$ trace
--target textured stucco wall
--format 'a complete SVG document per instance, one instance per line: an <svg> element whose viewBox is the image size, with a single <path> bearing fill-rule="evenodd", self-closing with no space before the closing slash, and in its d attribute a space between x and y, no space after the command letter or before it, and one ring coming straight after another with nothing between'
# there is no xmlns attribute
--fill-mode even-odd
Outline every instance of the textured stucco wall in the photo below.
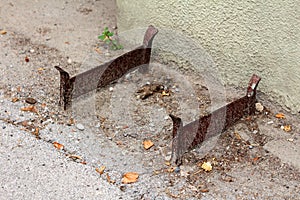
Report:
<svg viewBox="0 0 300 200"><path fill-rule="evenodd" d="M291 0L283 1L266 0L262 1L251 0L247 1L217 1L195 0L184 0L180 1L172 0L154 0L150 1L142 0L117 0L118 10L119 8L118 25L120 32L140 27L144 27L151 24L161 28L167 28L180 31L192 38L197 40L201 45L212 57L218 68L224 83L243 86L248 83L248 78L254 72L260 75L263 79L259 89L268 94L276 101L290 109L294 113L300 111L300 24L300 2Z"/></svg>

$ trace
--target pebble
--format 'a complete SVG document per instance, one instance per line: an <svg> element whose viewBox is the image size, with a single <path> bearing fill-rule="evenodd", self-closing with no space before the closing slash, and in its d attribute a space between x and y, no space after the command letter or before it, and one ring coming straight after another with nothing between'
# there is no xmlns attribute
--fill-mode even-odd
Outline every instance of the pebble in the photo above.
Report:
<svg viewBox="0 0 300 200"><path fill-rule="evenodd" d="M109 91L111 92L115 89L113 87L109 87Z"/></svg>
<svg viewBox="0 0 300 200"><path fill-rule="evenodd" d="M256 110L260 112L262 112L264 110L264 106L260 103L256 103L255 106Z"/></svg>
<svg viewBox="0 0 300 200"><path fill-rule="evenodd" d="M85 128L82 124L78 123L77 125L76 123L76 128L79 130L83 131Z"/></svg>
<svg viewBox="0 0 300 200"><path fill-rule="evenodd" d="M273 124L274 122L273 121L269 121L269 122L266 123L268 124Z"/></svg>
<svg viewBox="0 0 300 200"><path fill-rule="evenodd" d="M131 78L129 77L131 77L129 73L125 75L125 77L127 80Z"/></svg>
<svg viewBox="0 0 300 200"><path fill-rule="evenodd" d="M164 119L167 120L169 119L169 116L165 116Z"/></svg>
<svg viewBox="0 0 300 200"><path fill-rule="evenodd" d="M36 51L34 49L30 49L30 53L34 53Z"/></svg>
<svg viewBox="0 0 300 200"><path fill-rule="evenodd" d="M253 133L253 134L257 134L258 132L258 130L254 130Z"/></svg>
<svg viewBox="0 0 300 200"><path fill-rule="evenodd" d="M67 60L68 64L71 64L72 62L72 60L70 58Z"/></svg>
<svg viewBox="0 0 300 200"><path fill-rule="evenodd" d="M37 101L33 98L29 97L25 99L25 102L29 104L35 104Z"/></svg>

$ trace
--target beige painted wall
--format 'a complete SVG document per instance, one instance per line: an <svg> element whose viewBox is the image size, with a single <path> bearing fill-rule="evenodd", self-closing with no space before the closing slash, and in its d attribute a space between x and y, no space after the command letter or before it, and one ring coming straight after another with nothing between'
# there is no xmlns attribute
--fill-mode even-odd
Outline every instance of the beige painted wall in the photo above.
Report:
<svg viewBox="0 0 300 200"><path fill-rule="evenodd" d="M153 24L161 29L168 28L179 31L198 41L201 45L212 57L218 68L224 83L243 86L248 83L248 78L254 72L260 75L263 79L259 88L262 91L268 94L276 101L290 109L294 113L300 111L300 9L300 2L291 0L283 1L266 0L262 1L251 0L247 1L195 0L184 0L180 1L172 0L154 0L150 1L142 0L117 0L118 10L119 8L118 26L120 32Z"/></svg>

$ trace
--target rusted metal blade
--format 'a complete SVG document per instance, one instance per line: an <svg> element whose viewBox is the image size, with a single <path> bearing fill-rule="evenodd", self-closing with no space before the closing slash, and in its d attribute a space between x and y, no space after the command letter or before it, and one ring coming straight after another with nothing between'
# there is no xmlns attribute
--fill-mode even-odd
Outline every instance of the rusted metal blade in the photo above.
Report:
<svg viewBox="0 0 300 200"><path fill-rule="evenodd" d="M69 73L63 69L57 66L54 67L60 72L60 100L59 104L64 106L65 110L71 106L72 99L94 90L98 88L103 87L118 79L127 73L132 69L141 66L143 71L147 70L150 61L152 42L154 38L158 31L155 27L149 26L144 36L143 45L120 56L113 60L77 75L70 77Z"/></svg>
<svg viewBox="0 0 300 200"><path fill-rule="evenodd" d="M247 92L245 96L222 107L214 111L208 115L203 117L184 126L181 119L173 115L170 115L173 121L173 133L172 152L172 156L176 164L180 164L182 155L190 149L200 144L205 140L221 133L229 127L231 126L244 116L253 114L255 112L256 94L256 89L261 78L254 74L250 80L247 90Z"/></svg>

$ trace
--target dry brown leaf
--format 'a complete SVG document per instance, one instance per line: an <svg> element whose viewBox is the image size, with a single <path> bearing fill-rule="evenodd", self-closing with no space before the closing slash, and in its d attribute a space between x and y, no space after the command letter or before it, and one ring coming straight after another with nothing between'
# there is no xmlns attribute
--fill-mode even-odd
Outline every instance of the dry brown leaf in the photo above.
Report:
<svg viewBox="0 0 300 200"><path fill-rule="evenodd" d="M69 124L72 125L74 125L75 124L75 120L72 118L69 119Z"/></svg>
<svg viewBox="0 0 300 200"><path fill-rule="evenodd" d="M21 88L22 89L19 85L17 88L17 92L21 92Z"/></svg>
<svg viewBox="0 0 300 200"><path fill-rule="evenodd" d="M101 168L97 168L95 169L97 173L98 172L101 176L103 174L106 167L104 166L99 167Z"/></svg>
<svg viewBox="0 0 300 200"><path fill-rule="evenodd" d="M162 91L161 95L162 93L162 96L170 96L170 93L165 91L166 90Z"/></svg>
<svg viewBox="0 0 300 200"><path fill-rule="evenodd" d="M40 128L36 127L33 133L36 137L39 137L39 129Z"/></svg>
<svg viewBox="0 0 300 200"><path fill-rule="evenodd" d="M139 174L135 172L129 172L124 174L122 179L122 183L127 184L133 183L136 182L139 176Z"/></svg>
<svg viewBox="0 0 300 200"><path fill-rule="evenodd" d="M86 161L82 161L79 163L86 165L88 163Z"/></svg>
<svg viewBox="0 0 300 200"><path fill-rule="evenodd" d="M54 147L60 150L63 149L64 145L61 144L57 142L53 142Z"/></svg>
<svg viewBox="0 0 300 200"><path fill-rule="evenodd" d="M174 172L176 168L175 167L171 167L167 169L168 174L169 173L173 173Z"/></svg>
<svg viewBox="0 0 300 200"><path fill-rule="evenodd" d="M285 125L283 129L284 131L289 132L292 130L291 125Z"/></svg>
<svg viewBox="0 0 300 200"><path fill-rule="evenodd" d="M102 52L99 48L95 48L95 50L98 54L102 54Z"/></svg>
<svg viewBox="0 0 300 200"><path fill-rule="evenodd" d="M145 140L144 142L143 140L143 145L146 150L150 149L154 144L151 140Z"/></svg>
<svg viewBox="0 0 300 200"><path fill-rule="evenodd" d="M7 32L8 31L2 30L0 32L1 35L5 35Z"/></svg>
<svg viewBox="0 0 300 200"><path fill-rule="evenodd" d="M258 161L260 157L255 157L254 159L253 157L253 162L254 162Z"/></svg>
<svg viewBox="0 0 300 200"><path fill-rule="evenodd" d="M47 107L46 106L46 103L42 103L41 106L43 108Z"/></svg>
<svg viewBox="0 0 300 200"><path fill-rule="evenodd" d="M240 140L242 139L239 133L235 132L234 134L237 139Z"/></svg>
<svg viewBox="0 0 300 200"><path fill-rule="evenodd" d="M31 105L31 106L21 108L21 111L27 111L35 113L37 113L37 110L35 106Z"/></svg>
<svg viewBox="0 0 300 200"><path fill-rule="evenodd" d="M200 192L205 193L209 192L209 189L205 188L206 189L201 189Z"/></svg>
<svg viewBox="0 0 300 200"><path fill-rule="evenodd" d="M201 166L201 168L205 170L206 171L211 171L212 170L212 166L210 162L204 162Z"/></svg>
<svg viewBox="0 0 300 200"><path fill-rule="evenodd" d="M112 180L108 173L106 173L106 177L108 182L114 184L115 182L116 181Z"/></svg>
<svg viewBox="0 0 300 200"><path fill-rule="evenodd" d="M16 98L12 98L12 102L14 103L20 100L18 99L20 98L14 97Z"/></svg>
<svg viewBox="0 0 300 200"><path fill-rule="evenodd" d="M282 113L278 113L274 116L279 119L284 119L285 117L286 116Z"/></svg>
<svg viewBox="0 0 300 200"><path fill-rule="evenodd" d="M83 158L81 156L73 154L69 154L71 155L68 155L68 157L73 159L77 159L81 160Z"/></svg>

